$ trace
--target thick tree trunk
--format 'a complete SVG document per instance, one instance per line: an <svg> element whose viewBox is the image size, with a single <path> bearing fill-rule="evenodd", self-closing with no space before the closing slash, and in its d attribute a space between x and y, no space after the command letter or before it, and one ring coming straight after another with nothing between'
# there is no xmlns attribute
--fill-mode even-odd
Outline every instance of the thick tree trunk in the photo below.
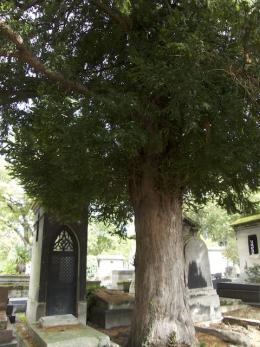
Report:
<svg viewBox="0 0 260 347"><path fill-rule="evenodd" d="M130 347L175 346L183 344L183 346L196 346L195 332L188 306L184 274L184 261L182 227L182 202L181 193L170 194L156 189L152 179L144 177L131 187L131 192L135 213L136 243L136 285L135 292L136 302L130 341Z"/></svg>

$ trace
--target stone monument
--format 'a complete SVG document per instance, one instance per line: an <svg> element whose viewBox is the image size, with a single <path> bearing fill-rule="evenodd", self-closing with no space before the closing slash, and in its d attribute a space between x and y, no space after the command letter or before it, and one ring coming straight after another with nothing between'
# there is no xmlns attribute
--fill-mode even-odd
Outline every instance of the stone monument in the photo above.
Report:
<svg viewBox="0 0 260 347"><path fill-rule="evenodd" d="M39 320L43 316L71 314L75 315L82 324L86 324L86 258L87 236L87 224L83 223L65 224L59 222L54 218L46 213L40 206L34 206L35 216L34 235L32 253L32 267L30 279L29 294L26 314L29 322L33 323Z"/></svg>

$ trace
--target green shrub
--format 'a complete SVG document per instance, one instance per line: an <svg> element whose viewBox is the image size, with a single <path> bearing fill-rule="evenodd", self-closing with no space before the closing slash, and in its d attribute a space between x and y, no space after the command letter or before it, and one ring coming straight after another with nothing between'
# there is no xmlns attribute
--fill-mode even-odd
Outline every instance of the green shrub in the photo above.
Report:
<svg viewBox="0 0 260 347"><path fill-rule="evenodd" d="M8 260L3 264L2 269L2 273L5 274L15 274L17 273L16 266L16 262L13 260Z"/></svg>

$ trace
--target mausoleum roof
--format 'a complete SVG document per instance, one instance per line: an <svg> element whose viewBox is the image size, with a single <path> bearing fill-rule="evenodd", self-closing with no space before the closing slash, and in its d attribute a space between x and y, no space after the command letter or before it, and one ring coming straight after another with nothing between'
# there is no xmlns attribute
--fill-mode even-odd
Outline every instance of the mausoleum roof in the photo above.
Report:
<svg viewBox="0 0 260 347"><path fill-rule="evenodd" d="M260 214L255 214L257 215L253 215L241 218L230 224L234 227L238 226L239 225L252 223L258 221L260 221Z"/></svg>

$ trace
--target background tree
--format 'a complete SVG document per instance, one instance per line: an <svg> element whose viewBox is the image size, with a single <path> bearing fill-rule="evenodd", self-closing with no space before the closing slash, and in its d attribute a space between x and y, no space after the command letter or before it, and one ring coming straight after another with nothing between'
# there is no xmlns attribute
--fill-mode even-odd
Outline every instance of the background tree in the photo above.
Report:
<svg viewBox="0 0 260 347"><path fill-rule="evenodd" d="M0 268L0 272L13 273L17 271L16 267L18 263L25 263L29 261L29 256L33 230L33 217L30 209L31 205L31 201L19 185L15 181L10 178L5 162L2 158L0 161L0 235L1 239L0 250L0 260L1 264Z"/></svg>
<svg viewBox="0 0 260 347"><path fill-rule="evenodd" d="M123 256L126 263L130 263L133 265L135 249L135 240L127 237L123 237L119 235L117 229L112 225L106 225L101 222L96 222L92 221L88 227L88 248L87 263L88 279L92 278L95 279L97 274L97 256L103 254L119 254Z"/></svg>
<svg viewBox="0 0 260 347"><path fill-rule="evenodd" d="M127 261L131 252L134 240L127 238L128 237L123 238L118 235L115 227L110 225L106 225L100 222L91 223L88 228L88 255L92 255L95 256L103 254L122 254Z"/></svg>
<svg viewBox="0 0 260 347"><path fill-rule="evenodd" d="M238 254L236 242L236 236L234 230L230 224L239 218L239 214L228 214L226 210L217 205L214 201L210 201L205 205L200 206L196 205L192 207L187 207L186 214L199 225L199 232L206 241L208 240L210 241L217 242L225 247L223 254L234 263L238 263Z"/></svg>
<svg viewBox="0 0 260 347"><path fill-rule="evenodd" d="M95 216L123 223L133 211L135 218L136 240L136 307L132 325L131 346L166 346L171 339L194 346L195 334L188 306L185 288L182 231L182 202L185 197L192 195L197 203L205 202L212 194L218 203L231 210L250 206L247 197L248 190L259 186L259 145L260 141L259 118L259 1L216 0L208 1L127 0L123 1L95 0L36 1L7 1L2 6L2 20L0 26L2 41L1 57L3 133L7 154L15 172L31 195L36 197L45 207L69 219L80 219L89 203ZM11 132L15 141L6 135Z"/></svg>

